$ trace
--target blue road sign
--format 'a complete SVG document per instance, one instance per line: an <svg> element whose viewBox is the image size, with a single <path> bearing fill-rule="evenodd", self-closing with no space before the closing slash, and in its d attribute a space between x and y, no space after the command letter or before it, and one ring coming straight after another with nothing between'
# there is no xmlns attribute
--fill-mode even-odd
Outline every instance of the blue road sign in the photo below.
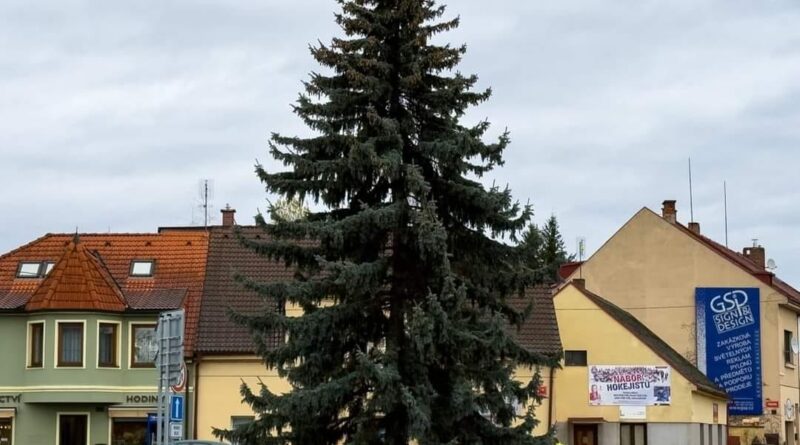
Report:
<svg viewBox="0 0 800 445"><path fill-rule="evenodd" d="M184 395L172 395L170 398L170 420L173 421L179 421L179 422L184 420Z"/></svg>

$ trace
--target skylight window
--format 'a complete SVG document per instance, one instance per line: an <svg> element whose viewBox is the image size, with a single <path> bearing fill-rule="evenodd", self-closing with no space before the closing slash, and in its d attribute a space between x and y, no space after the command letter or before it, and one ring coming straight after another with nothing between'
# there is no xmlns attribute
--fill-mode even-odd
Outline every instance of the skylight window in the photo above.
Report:
<svg viewBox="0 0 800 445"><path fill-rule="evenodd" d="M47 261L45 262L44 263L44 267L43 276L47 276L53 268L55 264L56 263L51 261Z"/></svg>
<svg viewBox="0 0 800 445"><path fill-rule="evenodd" d="M19 278L42 278L45 274L45 267L43 262L24 261L19 263L16 276Z"/></svg>
<svg viewBox="0 0 800 445"><path fill-rule="evenodd" d="M154 260L135 260L131 262L130 275L134 277L149 277L153 275L154 264Z"/></svg>

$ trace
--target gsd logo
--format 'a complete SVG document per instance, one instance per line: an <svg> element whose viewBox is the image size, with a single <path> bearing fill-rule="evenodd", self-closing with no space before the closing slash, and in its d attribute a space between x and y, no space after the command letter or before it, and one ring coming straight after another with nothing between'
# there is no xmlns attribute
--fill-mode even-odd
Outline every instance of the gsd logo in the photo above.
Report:
<svg viewBox="0 0 800 445"><path fill-rule="evenodd" d="M748 303L749 299L747 293L742 290L735 290L716 296L709 301L709 306L713 313L713 321L718 333L722 333L727 332L747 326L755 324L755 319Z"/></svg>

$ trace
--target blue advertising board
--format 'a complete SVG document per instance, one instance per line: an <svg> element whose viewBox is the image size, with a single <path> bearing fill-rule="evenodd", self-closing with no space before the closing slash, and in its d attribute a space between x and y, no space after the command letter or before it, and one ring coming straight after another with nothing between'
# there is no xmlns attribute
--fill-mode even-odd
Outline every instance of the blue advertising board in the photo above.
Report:
<svg viewBox="0 0 800 445"><path fill-rule="evenodd" d="M697 357L698 368L712 380L727 391L732 400L728 410L731 415L761 415L763 411L762 397L760 327L760 293L758 288L696 288Z"/></svg>

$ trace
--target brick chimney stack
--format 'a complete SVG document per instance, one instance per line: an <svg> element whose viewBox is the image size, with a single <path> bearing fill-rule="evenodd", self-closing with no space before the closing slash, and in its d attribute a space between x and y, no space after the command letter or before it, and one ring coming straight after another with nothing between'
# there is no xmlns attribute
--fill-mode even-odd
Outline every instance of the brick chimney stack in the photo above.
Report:
<svg viewBox="0 0 800 445"><path fill-rule="evenodd" d="M236 210L231 208L227 203L225 208L221 210L222 216L222 227L232 227L235 223L234 217Z"/></svg>
<svg viewBox="0 0 800 445"><path fill-rule="evenodd" d="M743 253L745 257L746 257L762 269L765 269L766 265L766 261L765 248L761 246L756 243L755 242L753 247L747 247L743 249Z"/></svg>
<svg viewBox="0 0 800 445"><path fill-rule="evenodd" d="M677 222L676 200L665 200L662 204L662 217L669 222L673 224Z"/></svg>
<svg viewBox="0 0 800 445"><path fill-rule="evenodd" d="M699 235L701 234L700 229L700 224L697 222L689 222L688 225L688 229L695 233L695 234Z"/></svg>

